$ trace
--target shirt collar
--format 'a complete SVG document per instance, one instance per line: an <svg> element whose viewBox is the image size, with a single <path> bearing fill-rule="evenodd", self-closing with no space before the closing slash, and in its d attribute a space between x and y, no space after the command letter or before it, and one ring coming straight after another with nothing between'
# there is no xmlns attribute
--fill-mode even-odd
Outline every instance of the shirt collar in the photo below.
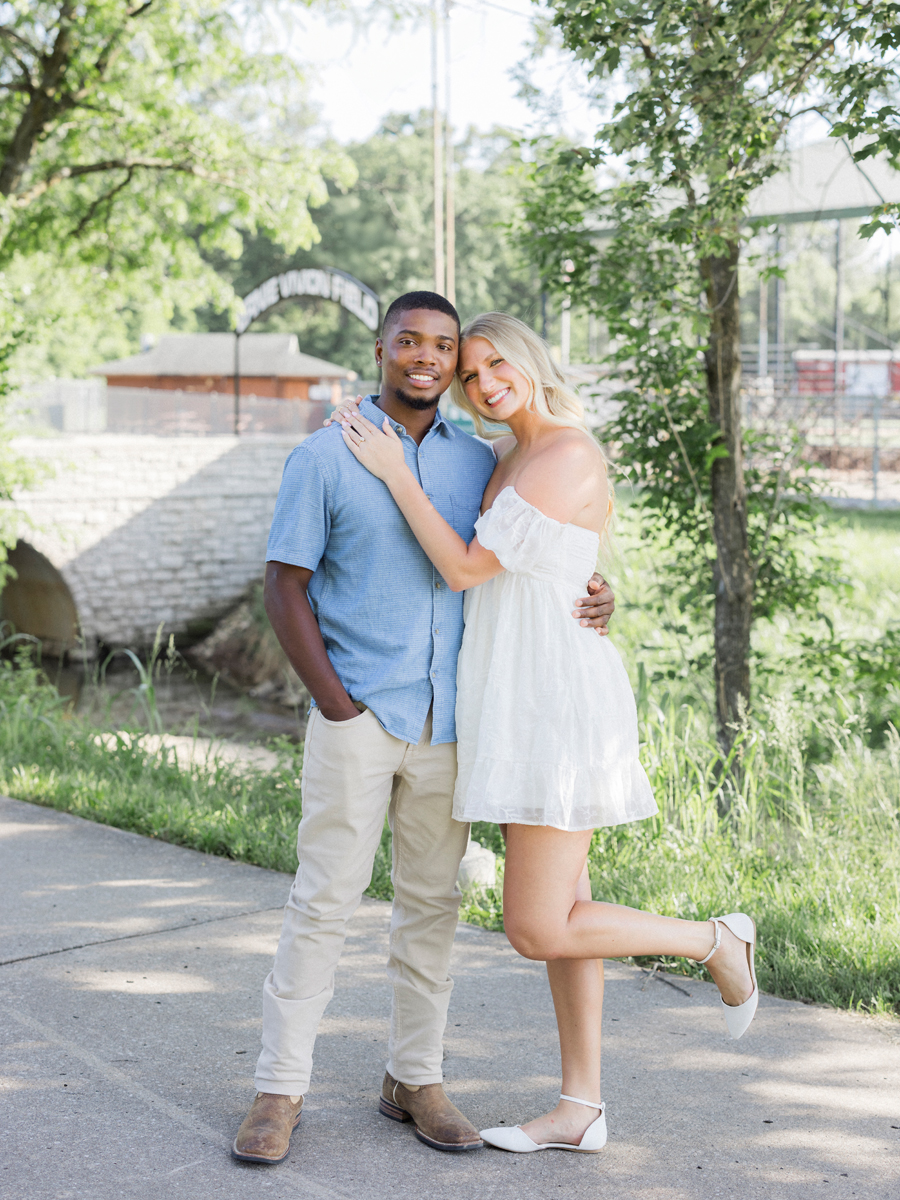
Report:
<svg viewBox="0 0 900 1200"><path fill-rule="evenodd" d="M360 410L366 418L381 426L385 415L375 402L378 398L377 394L370 394L364 397L360 405ZM426 436L432 432L438 432L447 437L453 437L456 431L452 423L445 419L438 407L433 423ZM397 433L402 436L406 433L405 427L397 421L391 419L392 426Z"/></svg>

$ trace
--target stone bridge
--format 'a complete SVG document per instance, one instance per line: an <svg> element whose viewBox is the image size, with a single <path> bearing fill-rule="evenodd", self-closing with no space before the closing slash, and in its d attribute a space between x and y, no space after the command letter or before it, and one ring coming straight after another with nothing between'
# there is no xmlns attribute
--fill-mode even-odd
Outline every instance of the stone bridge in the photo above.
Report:
<svg viewBox="0 0 900 1200"><path fill-rule="evenodd" d="M147 646L159 627L181 639L199 636L263 574L267 535L285 459L298 440L298 435L164 437L101 433L16 439L15 448L47 472L42 481L15 500L29 521L10 557L19 577L8 583L0 599L2 615L20 631L39 636L48 655L66 650L92 657L100 647Z"/></svg>

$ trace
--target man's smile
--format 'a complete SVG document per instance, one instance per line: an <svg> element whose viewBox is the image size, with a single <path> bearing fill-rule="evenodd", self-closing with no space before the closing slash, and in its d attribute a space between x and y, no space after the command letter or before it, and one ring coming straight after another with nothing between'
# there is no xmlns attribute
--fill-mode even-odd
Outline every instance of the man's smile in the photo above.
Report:
<svg viewBox="0 0 900 1200"><path fill-rule="evenodd" d="M406 377L415 385L421 387L427 387L432 385L437 381L437 376L420 371L414 372L407 372Z"/></svg>

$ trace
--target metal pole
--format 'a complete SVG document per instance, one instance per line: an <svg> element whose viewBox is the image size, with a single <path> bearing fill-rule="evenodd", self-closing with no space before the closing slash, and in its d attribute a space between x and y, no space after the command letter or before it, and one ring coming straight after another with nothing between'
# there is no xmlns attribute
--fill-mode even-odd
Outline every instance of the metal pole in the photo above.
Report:
<svg viewBox="0 0 900 1200"><path fill-rule="evenodd" d="M571 350L571 300L567 297L563 299L561 309L561 341L560 354L562 366L569 365Z"/></svg>
<svg viewBox="0 0 900 1200"><path fill-rule="evenodd" d="M844 345L844 266L842 220L838 218L836 224L835 264L836 270L835 313L834 336L835 347L834 368L834 399L833 438L835 447L837 446L839 425L842 417L841 397L843 388L843 368L842 357Z"/></svg>
<svg viewBox="0 0 900 1200"><path fill-rule="evenodd" d="M548 340L548 295L546 291L540 292L541 316L541 335L545 342Z"/></svg>
<svg viewBox="0 0 900 1200"><path fill-rule="evenodd" d="M885 269L884 311L885 327L885 336L892 348L892 354L888 366L887 383L884 397L890 404L893 394L893 376L894 350L891 338L890 288L891 280L892 254L887 261ZM878 487L880 464L880 421L882 397L878 396L875 400L873 438L873 506L879 507Z"/></svg>
<svg viewBox="0 0 900 1200"><path fill-rule="evenodd" d="M445 0L444 19L445 82L446 178L446 297L452 304L456 304L455 253L455 222L454 157L451 121L451 33L450 18L451 0Z"/></svg>
<svg viewBox="0 0 900 1200"><path fill-rule="evenodd" d="M234 427L233 431L235 436L239 436L240 430L240 361L239 354L240 334L235 332L234 357Z"/></svg>
<svg viewBox="0 0 900 1200"><path fill-rule="evenodd" d="M872 476L873 507L878 507L879 502L878 487L880 464L880 421L882 397L879 393L874 399L873 422L873 443ZM889 362L888 367L888 387L890 387L890 374L891 366Z"/></svg>
<svg viewBox="0 0 900 1200"><path fill-rule="evenodd" d="M758 377L763 378L768 376L768 280L761 276L759 282L759 321L758 344Z"/></svg>
<svg viewBox="0 0 900 1200"><path fill-rule="evenodd" d="M774 300L775 308L775 380L776 388L783 391L785 383L785 334L786 318L785 295L785 280L776 275ZM781 269L784 238L782 227L778 226L776 231L775 246L776 265Z"/></svg>
<svg viewBox="0 0 900 1200"><path fill-rule="evenodd" d="M884 311L885 337L889 345L893 345L893 340L891 336L891 319L890 296L892 257L892 253L888 258L885 267Z"/></svg>
<svg viewBox="0 0 900 1200"><path fill-rule="evenodd" d="M439 105L438 73L439 67L438 54L439 28L442 18L442 7L441 0L432 0L432 99L433 121L433 158L434 262L434 286L437 293L443 294L445 289L443 221L443 126Z"/></svg>

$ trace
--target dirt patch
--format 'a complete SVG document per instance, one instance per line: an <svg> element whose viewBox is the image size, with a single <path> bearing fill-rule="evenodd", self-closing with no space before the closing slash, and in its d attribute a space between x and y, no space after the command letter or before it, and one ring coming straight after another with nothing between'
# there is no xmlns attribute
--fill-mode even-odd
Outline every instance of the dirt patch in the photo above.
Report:
<svg viewBox="0 0 900 1200"><path fill-rule="evenodd" d="M186 652L187 659L211 675L217 675L228 684L258 699L306 712L309 705L309 694L291 666L277 639L265 613L261 584L257 584L243 601L217 625L213 632Z"/></svg>

